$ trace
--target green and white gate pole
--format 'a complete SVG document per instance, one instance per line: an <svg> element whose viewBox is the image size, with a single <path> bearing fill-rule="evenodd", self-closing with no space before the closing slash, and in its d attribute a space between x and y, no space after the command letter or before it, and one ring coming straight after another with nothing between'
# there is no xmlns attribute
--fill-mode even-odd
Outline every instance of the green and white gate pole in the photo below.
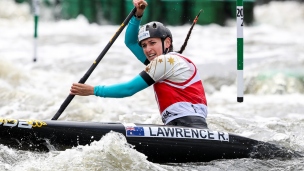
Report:
<svg viewBox="0 0 304 171"><path fill-rule="evenodd" d="M237 0L236 5L236 11L237 29L237 102L243 102L244 98L243 95L244 91L243 76L243 31L244 19L243 4L243 0Z"/></svg>
<svg viewBox="0 0 304 171"><path fill-rule="evenodd" d="M38 31L38 23L40 10L39 7L39 0L32 0L34 15L34 52L33 61L36 62L37 60L37 47Z"/></svg>

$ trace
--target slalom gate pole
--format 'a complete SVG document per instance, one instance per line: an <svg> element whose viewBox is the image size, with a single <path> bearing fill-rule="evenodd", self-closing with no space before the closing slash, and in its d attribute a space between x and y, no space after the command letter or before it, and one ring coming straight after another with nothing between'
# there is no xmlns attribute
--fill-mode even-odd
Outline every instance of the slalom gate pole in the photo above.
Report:
<svg viewBox="0 0 304 171"><path fill-rule="evenodd" d="M37 60L37 47L38 31L38 25L39 15L40 11L39 6L40 3L39 0L32 0L34 15L34 49L33 62L36 62Z"/></svg>
<svg viewBox="0 0 304 171"><path fill-rule="evenodd" d="M244 16L243 7L243 0L237 0L236 4L236 8L237 32L237 102L243 102L244 99L243 94L244 92L243 75L243 35Z"/></svg>
<svg viewBox="0 0 304 171"><path fill-rule="evenodd" d="M103 50L98 57L93 63L89 69L85 74L80 80L78 83L85 83L86 81L99 63L104 56L115 41L125 27L129 22L132 17L135 13L136 12L136 8L134 7L132 10L120 26L119 28ZM76 95L73 95L69 94L57 112L53 117L52 120L57 120L62 113L72 100L75 96Z"/></svg>

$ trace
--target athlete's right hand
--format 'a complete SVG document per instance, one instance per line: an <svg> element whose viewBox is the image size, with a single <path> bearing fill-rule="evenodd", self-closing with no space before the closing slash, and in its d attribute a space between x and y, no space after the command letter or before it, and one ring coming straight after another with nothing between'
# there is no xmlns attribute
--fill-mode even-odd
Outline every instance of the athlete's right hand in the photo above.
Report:
<svg viewBox="0 0 304 171"><path fill-rule="evenodd" d="M148 4L145 0L133 0L133 4L136 8L136 16L142 16L144 12L146 6L147 8Z"/></svg>
<svg viewBox="0 0 304 171"><path fill-rule="evenodd" d="M77 83L73 83L70 90L70 94L72 95L76 95L85 96L94 95L94 87L86 84Z"/></svg>

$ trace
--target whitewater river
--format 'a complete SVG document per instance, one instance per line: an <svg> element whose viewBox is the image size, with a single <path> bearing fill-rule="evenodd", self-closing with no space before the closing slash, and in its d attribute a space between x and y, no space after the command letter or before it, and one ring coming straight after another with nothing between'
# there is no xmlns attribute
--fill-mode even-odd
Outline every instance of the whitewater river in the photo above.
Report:
<svg viewBox="0 0 304 171"><path fill-rule="evenodd" d="M279 2L255 7L255 16L256 22L251 26L244 26L244 102L239 104L236 100L237 96L236 75L236 27L234 21L230 21L226 27L215 25L204 26L196 25L194 29L184 54L189 56L197 65L206 89L209 111L207 120L210 129L234 133L243 136L280 145L292 150L304 152L304 8L304 4L289 2ZM117 30L119 26L111 26L90 24L81 16L74 20L57 22L44 19L39 23L38 40L37 63L33 63L33 36L34 30L33 18L30 14L27 6L18 6L11 1L1 0L0 8L0 117L5 118L50 120L68 95L71 84L79 81L100 53ZM125 140L120 138L115 133L111 133L90 146L58 152L38 153L20 151L0 145L0 170L47 170L173 170L292 170L304 170L303 158L299 158L284 160L275 159L269 160L247 159L221 160L204 163L174 164L159 164L149 162L144 155L125 145ZM75 97L58 120L136 123L146 123L161 124L161 120L159 115L152 88L148 88L131 97L120 99L101 98L93 96L87 97ZM145 68L124 45L124 30L86 82L93 85L116 83L129 80ZM190 25L175 27L170 27L174 37L174 45L176 51L180 49Z"/></svg>

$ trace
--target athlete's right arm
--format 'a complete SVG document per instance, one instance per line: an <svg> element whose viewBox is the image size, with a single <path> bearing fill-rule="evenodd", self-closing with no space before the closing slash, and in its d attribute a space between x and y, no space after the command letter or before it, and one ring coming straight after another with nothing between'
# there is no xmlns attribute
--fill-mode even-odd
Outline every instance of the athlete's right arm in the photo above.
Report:
<svg viewBox="0 0 304 171"><path fill-rule="evenodd" d="M95 86L94 89L94 95L101 97L105 97L120 98L127 97L131 96L140 91L150 86L150 85L154 84L154 80L144 71L142 71L142 72L131 80L127 82L111 85L105 85Z"/></svg>
<svg viewBox="0 0 304 171"><path fill-rule="evenodd" d="M144 53L142 48L139 45L137 41L138 34L140 22L141 21L134 16L133 16L130 21L127 27L125 35L125 43L126 45L138 59L139 60L144 64L146 65L150 63L149 62L146 57Z"/></svg>

